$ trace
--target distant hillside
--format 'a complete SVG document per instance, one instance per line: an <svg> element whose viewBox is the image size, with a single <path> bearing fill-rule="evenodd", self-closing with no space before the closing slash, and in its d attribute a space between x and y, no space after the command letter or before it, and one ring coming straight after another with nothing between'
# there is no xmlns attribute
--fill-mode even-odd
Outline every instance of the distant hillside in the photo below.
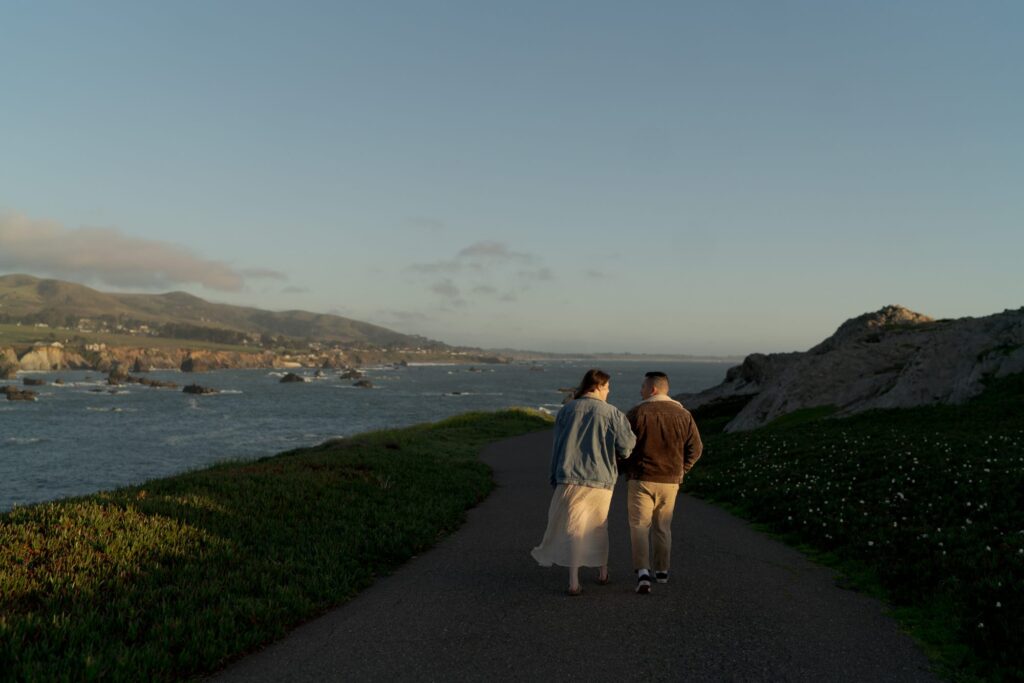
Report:
<svg viewBox="0 0 1024 683"><path fill-rule="evenodd" d="M174 292L154 295L105 293L75 283L16 274L0 276L0 323L44 324L74 329L97 330L137 329L145 325L151 334L180 339L201 339L229 343L265 343L273 339L305 340L346 345L368 345L378 347L416 347L447 348L444 344L418 336L402 334L386 328L338 316L296 310L275 312L254 308L211 303L184 292Z"/></svg>
<svg viewBox="0 0 1024 683"><path fill-rule="evenodd" d="M1024 372L1024 308L978 318L935 320L899 306L891 306L847 320L833 335L807 352L753 354L728 371L724 383L699 393L678 397L699 419L728 420L725 431L751 430L793 413L813 409L819 414L849 415L877 408L903 408L935 404L961 404L983 392L987 380Z"/></svg>

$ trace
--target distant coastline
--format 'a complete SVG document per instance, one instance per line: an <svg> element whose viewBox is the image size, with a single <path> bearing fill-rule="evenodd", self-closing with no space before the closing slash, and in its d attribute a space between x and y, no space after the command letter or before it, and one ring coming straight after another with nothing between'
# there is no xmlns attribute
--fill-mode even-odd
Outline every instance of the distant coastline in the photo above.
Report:
<svg viewBox="0 0 1024 683"><path fill-rule="evenodd" d="M681 354L653 354L618 352L590 353L553 353L534 351L525 351L510 349L487 349L486 352L508 358L517 362L528 361L584 361L589 360L600 361L649 362L680 362L739 363L743 361L746 356L716 356Z"/></svg>

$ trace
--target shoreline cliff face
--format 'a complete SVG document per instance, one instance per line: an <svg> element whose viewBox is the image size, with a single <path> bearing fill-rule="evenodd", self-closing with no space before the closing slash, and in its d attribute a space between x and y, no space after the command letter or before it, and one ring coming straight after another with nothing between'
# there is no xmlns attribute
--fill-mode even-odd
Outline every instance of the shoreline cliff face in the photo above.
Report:
<svg viewBox="0 0 1024 683"><path fill-rule="evenodd" d="M876 408L899 408L941 403L960 404L982 392L984 379L1024 372L1024 308L984 317L938 321L898 306L890 306L846 321L832 336L806 352L749 355L742 364L731 368L722 384L698 393L677 396L689 409L710 415L726 413L736 415L724 428L728 433L758 428L783 415L802 409L831 406L839 417Z"/></svg>
<svg viewBox="0 0 1024 683"><path fill-rule="evenodd" d="M97 350L73 350L55 346L36 345L19 356L13 348L0 349L0 372L5 365L9 370L30 372L68 370L93 370L104 372L120 367L137 372L156 370L172 370L195 371L238 368L280 368L296 366L313 366L308 356L303 356L294 362L290 356L281 356L269 351L248 353L224 351L177 349L131 348L104 348ZM324 357L325 362L338 359Z"/></svg>
<svg viewBox="0 0 1024 683"><path fill-rule="evenodd" d="M113 347L74 349L40 343L19 352L14 347L0 348L0 379L13 379L18 371L31 372L69 370L93 370L106 373L119 367L132 372L143 372L159 370L180 370L184 372L202 372L212 370L232 369L345 368L370 364L416 360L405 353L377 350L342 351L336 350L304 353L284 354L268 351L241 352L176 348L172 349ZM468 355L463 358L466 362L485 363L501 363L503 358Z"/></svg>

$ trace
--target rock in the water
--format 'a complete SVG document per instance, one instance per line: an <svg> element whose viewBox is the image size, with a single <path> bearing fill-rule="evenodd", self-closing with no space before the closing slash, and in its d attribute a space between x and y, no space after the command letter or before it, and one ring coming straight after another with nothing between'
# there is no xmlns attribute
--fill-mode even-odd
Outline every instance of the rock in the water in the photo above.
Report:
<svg viewBox="0 0 1024 683"><path fill-rule="evenodd" d="M371 381L365 379L361 379L353 383L353 386L356 387L370 389L375 388Z"/></svg>
<svg viewBox="0 0 1024 683"><path fill-rule="evenodd" d="M108 384L115 386L129 381L129 374L122 364L115 364L110 371L108 375Z"/></svg>
<svg viewBox="0 0 1024 683"><path fill-rule="evenodd" d="M208 371L209 367L204 361L189 354L182 362L180 368L181 372L192 372L196 373Z"/></svg>
<svg viewBox="0 0 1024 683"><path fill-rule="evenodd" d="M303 383L307 380L303 377L294 373L289 372L280 379L280 383Z"/></svg>
<svg viewBox="0 0 1024 683"><path fill-rule="evenodd" d="M196 384L191 384L183 387L183 393L196 394L201 395L216 394L220 392L215 389L201 386Z"/></svg>
<svg viewBox="0 0 1024 683"><path fill-rule="evenodd" d="M4 393L8 401L33 401L37 400L37 396L36 392L26 390L22 390L15 386L8 385L0 388L0 392Z"/></svg>
<svg viewBox="0 0 1024 683"><path fill-rule="evenodd" d="M25 377L23 380L23 384L27 386L43 386L46 384L45 380L40 379L36 378Z"/></svg>
<svg viewBox="0 0 1024 683"><path fill-rule="evenodd" d="M172 382L151 379L147 378L129 377L129 380L144 386L155 388L177 388L177 384Z"/></svg>
<svg viewBox="0 0 1024 683"><path fill-rule="evenodd" d="M783 415L806 408L832 406L839 417L877 408L898 408L941 403L960 404L982 392L985 378L1024 372L1024 308L980 318L935 320L898 306L891 306L845 321L832 336L806 352L775 354L751 354L741 365L730 368L723 383L699 393L677 396L695 415L699 423L702 416L735 414L724 430L739 431L757 428Z"/></svg>
<svg viewBox="0 0 1024 683"><path fill-rule="evenodd" d="M58 378L53 381L54 385L61 386L65 385L65 381L60 378Z"/></svg>
<svg viewBox="0 0 1024 683"><path fill-rule="evenodd" d="M144 364L141 357L136 357L136 358L132 367L132 372L137 373L142 373L150 371L150 366L148 364Z"/></svg>
<svg viewBox="0 0 1024 683"><path fill-rule="evenodd" d="M340 379L360 379L363 377L363 373L358 370L353 368L349 368L339 375Z"/></svg>

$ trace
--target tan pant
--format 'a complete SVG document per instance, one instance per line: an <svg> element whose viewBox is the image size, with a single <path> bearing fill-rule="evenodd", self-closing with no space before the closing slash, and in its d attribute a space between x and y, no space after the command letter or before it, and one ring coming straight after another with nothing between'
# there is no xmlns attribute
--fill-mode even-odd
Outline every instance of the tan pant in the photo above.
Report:
<svg viewBox="0 0 1024 683"><path fill-rule="evenodd" d="M635 480L629 480L627 504L632 546L632 558L634 570L645 568L668 572L670 562L671 544L671 524L679 485ZM653 540L654 566L650 562L650 545ZM653 539L650 532L653 526Z"/></svg>

